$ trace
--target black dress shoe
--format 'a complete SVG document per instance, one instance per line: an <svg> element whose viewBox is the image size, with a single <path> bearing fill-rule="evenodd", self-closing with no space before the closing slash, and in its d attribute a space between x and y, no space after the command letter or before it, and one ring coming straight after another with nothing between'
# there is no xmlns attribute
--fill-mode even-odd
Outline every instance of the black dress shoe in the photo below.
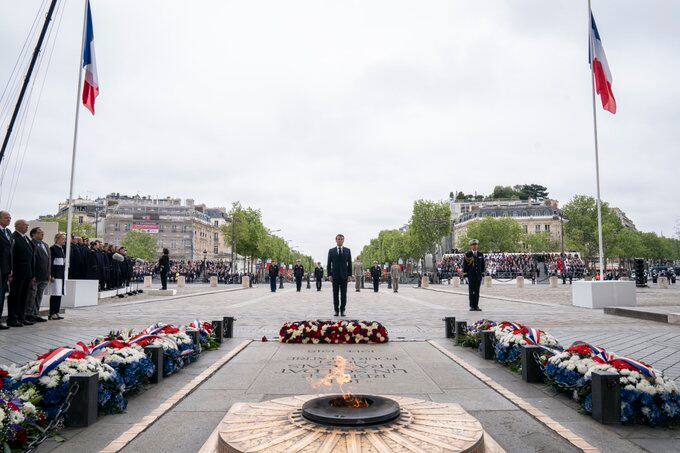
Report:
<svg viewBox="0 0 680 453"><path fill-rule="evenodd" d="M23 325L34 325L35 323L31 321L27 320L29 319L25 319L20 321Z"/></svg>
<svg viewBox="0 0 680 453"><path fill-rule="evenodd" d="M7 324L10 327L23 327L23 325L21 322L17 321L8 321Z"/></svg>
<svg viewBox="0 0 680 453"><path fill-rule="evenodd" d="M335 317L339 316L339 312L337 311L335 311L334 316L337 316Z"/></svg>
<svg viewBox="0 0 680 453"><path fill-rule="evenodd" d="M476 311L474 307L470 307L469 310L470 311Z"/></svg>
<svg viewBox="0 0 680 453"><path fill-rule="evenodd" d="M35 323L40 323L48 321L46 319L39 316L32 316L30 320Z"/></svg>
<svg viewBox="0 0 680 453"><path fill-rule="evenodd" d="M10 327L5 324L0 323L0 330L6 330L10 328Z"/></svg>
<svg viewBox="0 0 680 453"><path fill-rule="evenodd" d="M473 311L482 311L479 307L475 307L475 310Z"/></svg>
<svg viewBox="0 0 680 453"><path fill-rule="evenodd" d="M344 311L342 311L340 315L341 316L343 317L346 316Z"/></svg>

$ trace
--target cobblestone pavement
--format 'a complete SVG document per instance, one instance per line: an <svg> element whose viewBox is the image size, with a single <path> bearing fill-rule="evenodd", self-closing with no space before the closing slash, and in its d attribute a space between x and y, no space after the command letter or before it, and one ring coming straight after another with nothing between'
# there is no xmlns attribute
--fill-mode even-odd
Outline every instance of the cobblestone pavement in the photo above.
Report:
<svg viewBox="0 0 680 453"><path fill-rule="evenodd" d="M614 352L629 355L652 364L673 379L680 379L680 327L656 322L606 315L600 310L591 310L556 304L535 304L483 298L490 292L488 288L482 288L481 312L473 314L467 310L467 297L459 294L404 287L396 295L383 285L379 294L366 289L359 293L349 290L348 317L382 321L386 325L393 339L434 339L444 337L443 316L455 316L460 320L475 321L481 317L512 320L550 331L564 344L579 340L596 343ZM235 336L245 338L276 338L283 322L290 320L328 318L332 315L331 290L326 284L321 292L304 289L299 294L289 285L273 294L263 285L248 291L234 285L227 291L221 286L221 292L187 297L132 301L112 302L94 307L66 310L66 319L0 332L0 363L24 363L49 349L106 334L111 330L132 328L141 329L156 321L171 323L186 323L197 317L206 320L219 319L227 315L236 316ZM442 285L433 288L449 292L453 287ZM545 288L541 292L555 291Z"/></svg>

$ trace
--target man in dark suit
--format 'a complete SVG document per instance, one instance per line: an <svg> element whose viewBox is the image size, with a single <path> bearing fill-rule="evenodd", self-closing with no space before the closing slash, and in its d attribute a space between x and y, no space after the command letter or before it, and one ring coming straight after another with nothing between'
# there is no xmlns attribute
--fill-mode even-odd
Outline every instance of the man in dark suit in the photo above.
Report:
<svg viewBox="0 0 680 453"><path fill-rule="evenodd" d="M13 247L12 251L13 259L13 264L11 286L8 301L8 326L13 327L21 327L34 324L25 318L25 309L30 290L30 285L34 276L34 255L33 244L26 234L28 230L28 223L24 220L17 220L15 223L15 230L13 234Z"/></svg>
<svg viewBox="0 0 680 453"><path fill-rule="evenodd" d="M9 291L8 284L12 269L12 235L8 228L11 220L11 216L9 212L5 211L0 211L0 318L2 315L4 306L5 294ZM0 322L0 330L5 330L9 328L7 325Z"/></svg>
<svg viewBox="0 0 680 453"><path fill-rule="evenodd" d="M44 232L40 227L31 228L30 235L33 244L34 254L34 277L32 281L26 305L25 316L27 320L34 322L46 322L46 319L39 316L40 307L45 290L49 282L51 274L51 259L49 247L43 242Z"/></svg>
<svg viewBox="0 0 680 453"><path fill-rule="evenodd" d="M482 311L478 306L480 294L480 288L482 280L484 276L485 268L485 262L483 254L477 250L478 248L478 242L475 238L469 242L471 250L466 253L463 262L463 272L467 275L468 281L470 311Z"/></svg>
<svg viewBox="0 0 680 453"><path fill-rule="evenodd" d="M333 300L335 315L345 316L345 311L347 300L347 290L348 278L352 272L352 266L351 251L347 248L343 246L344 238L343 234L338 234L335 239L337 245L329 250L327 264L327 272L333 288Z"/></svg>
<svg viewBox="0 0 680 453"><path fill-rule="evenodd" d="M269 267L268 274L269 276L271 292L276 292L277 286L277 281L279 274L279 267L276 260L273 260Z"/></svg>
<svg viewBox="0 0 680 453"><path fill-rule="evenodd" d="M314 275L316 286L317 291L321 291L322 284L324 273L323 267L322 267L320 262L318 262L316 266L314 271Z"/></svg>
<svg viewBox="0 0 680 453"><path fill-rule="evenodd" d="M302 283L302 279L304 275L304 267L301 263L301 259L297 259L293 269L294 278L296 283L296 288L297 292L300 292L301 290Z"/></svg>
<svg viewBox="0 0 680 453"><path fill-rule="evenodd" d="M374 292L378 292L379 290L380 281L382 272L382 270L378 262L374 261L372 266L370 270L371 277L372 277Z"/></svg>

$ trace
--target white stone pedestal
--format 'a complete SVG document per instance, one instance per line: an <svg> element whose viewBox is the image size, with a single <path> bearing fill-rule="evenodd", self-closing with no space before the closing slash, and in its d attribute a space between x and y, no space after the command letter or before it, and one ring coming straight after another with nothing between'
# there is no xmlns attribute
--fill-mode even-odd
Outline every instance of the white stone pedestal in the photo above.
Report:
<svg viewBox="0 0 680 453"><path fill-rule="evenodd" d="M422 276L421 281L421 285L424 289L425 288L429 287L429 277L427 276Z"/></svg>
<svg viewBox="0 0 680 453"><path fill-rule="evenodd" d="M552 288L557 288L558 280L559 279L555 276L551 276L550 278L549 276L549 287Z"/></svg>
<svg viewBox="0 0 680 453"><path fill-rule="evenodd" d="M669 284L668 279L667 277L659 277L658 280L658 287L662 289L667 289L669 288Z"/></svg>
<svg viewBox="0 0 680 453"><path fill-rule="evenodd" d="M177 287L180 288L184 288L186 284L186 277L181 275L177 277Z"/></svg>
<svg viewBox="0 0 680 453"><path fill-rule="evenodd" d="M175 289L165 289L167 290L159 289L151 289L147 291L148 294L154 296L173 296L177 294L177 290Z"/></svg>
<svg viewBox="0 0 680 453"><path fill-rule="evenodd" d="M144 288L151 288L152 284L152 276L144 276Z"/></svg>
<svg viewBox="0 0 680 453"><path fill-rule="evenodd" d="M209 282L210 280L210 287L217 287L217 285L218 281L217 276L211 276Z"/></svg>
<svg viewBox="0 0 680 453"><path fill-rule="evenodd" d="M62 306L66 308L73 308L97 305L98 303L98 280L66 280L65 285L65 294L62 298Z"/></svg>
<svg viewBox="0 0 680 453"><path fill-rule="evenodd" d="M242 287L245 288L249 288L250 277L248 276L243 276L242 279Z"/></svg>
<svg viewBox="0 0 680 453"><path fill-rule="evenodd" d="M461 285L461 281L460 277L456 276L454 276L452 280L453 280L453 285L454 287L459 288Z"/></svg>
<svg viewBox="0 0 680 453"><path fill-rule="evenodd" d="M492 285L492 277L490 276L485 276L484 279L484 286L487 287L491 287Z"/></svg>
<svg viewBox="0 0 680 453"><path fill-rule="evenodd" d="M635 282L631 281L613 281L578 281L573 283L572 288L572 305L587 308L622 307L632 307L636 306L636 291Z"/></svg>
<svg viewBox="0 0 680 453"><path fill-rule="evenodd" d="M517 277L516 278L516 287L519 288L524 288L524 278L523 276L519 276Z"/></svg>

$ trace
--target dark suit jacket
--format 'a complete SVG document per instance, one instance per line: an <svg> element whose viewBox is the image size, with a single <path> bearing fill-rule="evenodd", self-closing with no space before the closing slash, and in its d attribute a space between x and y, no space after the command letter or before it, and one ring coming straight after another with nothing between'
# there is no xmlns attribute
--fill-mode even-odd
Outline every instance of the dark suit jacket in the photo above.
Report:
<svg viewBox="0 0 680 453"><path fill-rule="evenodd" d="M159 262L159 272L162 273L166 274L168 273L170 269L169 256L164 254L160 257Z"/></svg>
<svg viewBox="0 0 680 453"><path fill-rule="evenodd" d="M327 271L328 275L333 277L335 279L347 279L352 273L352 262L350 249L343 246L343 252L340 256L337 246L330 249L328 254Z"/></svg>
<svg viewBox="0 0 680 453"><path fill-rule="evenodd" d="M41 282L48 281L51 273L51 265L50 250L46 243L41 241L33 240L34 250L34 276L37 282ZM44 247L44 251L40 245L41 243Z"/></svg>
<svg viewBox="0 0 680 453"><path fill-rule="evenodd" d="M9 237L8 239L1 231L0 234L0 272L3 276L7 276L11 273L12 269L12 249L13 245L12 243L13 237L9 230L6 230Z"/></svg>
<svg viewBox="0 0 680 453"><path fill-rule="evenodd" d="M304 267L301 265L295 265L293 269L294 277L297 279L301 279L304 275Z"/></svg>
<svg viewBox="0 0 680 453"><path fill-rule="evenodd" d="M279 266L277 265L270 265L268 272L270 278L278 278L279 274Z"/></svg>
<svg viewBox="0 0 680 453"><path fill-rule="evenodd" d="M316 280L322 280L323 278L324 273L323 268L319 267L316 267L314 271L314 276Z"/></svg>
<svg viewBox="0 0 680 453"><path fill-rule="evenodd" d="M34 256L33 243L20 233L15 231L13 235L13 242L14 242L12 251L13 259L13 279L20 280L31 279L34 275Z"/></svg>
<svg viewBox="0 0 680 453"><path fill-rule="evenodd" d="M370 273L373 279L380 279L382 274L382 270L380 266L378 265L376 266L372 266L370 270Z"/></svg>
<svg viewBox="0 0 680 453"><path fill-rule="evenodd" d="M468 251L465 255L463 263L463 272L470 278L475 278L480 279L484 275L485 269L485 261L484 256L481 252L477 251L477 257L475 257L472 251Z"/></svg>

